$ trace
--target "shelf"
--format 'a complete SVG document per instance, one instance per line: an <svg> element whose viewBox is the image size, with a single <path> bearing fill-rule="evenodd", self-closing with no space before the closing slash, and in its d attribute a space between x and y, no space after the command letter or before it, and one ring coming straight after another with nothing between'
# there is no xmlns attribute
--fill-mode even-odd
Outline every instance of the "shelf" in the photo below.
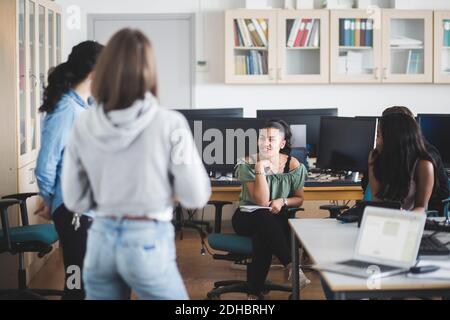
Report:
<svg viewBox="0 0 450 320"><path fill-rule="evenodd" d="M287 50L320 50L320 47L286 47Z"/></svg>
<svg viewBox="0 0 450 320"><path fill-rule="evenodd" d="M235 50L257 50L266 51L269 49L266 47L234 47Z"/></svg>
<svg viewBox="0 0 450 320"><path fill-rule="evenodd" d="M391 50L422 50L425 48L423 47L390 47Z"/></svg>
<svg viewBox="0 0 450 320"><path fill-rule="evenodd" d="M352 46L339 46L339 50L373 50L373 47L363 46L356 47Z"/></svg>

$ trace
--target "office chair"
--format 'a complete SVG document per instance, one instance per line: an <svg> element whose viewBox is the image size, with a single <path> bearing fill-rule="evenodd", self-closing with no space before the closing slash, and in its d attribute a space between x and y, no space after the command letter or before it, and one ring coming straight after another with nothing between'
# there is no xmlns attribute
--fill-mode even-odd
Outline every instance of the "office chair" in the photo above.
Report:
<svg viewBox="0 0 450 320"><path fill-rule="evenodd" d="M37 252L39 258L42 258L52 250L52 245L58 241L58 236L53 224L39 224L29 225L27 206L26 202L28 198L38 195L35 193L22 193L3 197L0 201L0 211L2 227L0 231L0 253L8 252L13 255L18 254L19 258L18 281L18 289L4 290L0 290L0 299L6 299L10 298L21 299L38 299L44 296L62 296L64 292L60 290L40 289L27 289L27 277L24 258L24 252ZM8 216L8 208L15 205L20 205L21 226L15 227L10 227Z"/></svg>
<svg viewBox="0 0 450 320"><path fill-rule="evenodd" d="M215 232L209 235L207 239L210 247L217 251L227 252L224 254L213 254L213 259L218 260L224 260L239 263L251 259L253 250L252 245L252 241L250 237L241 236L236 234L221 234L220 225L216 223L216 227ZM211 291L207 293L207 299L212 300L218 300L222 294L229 293L244 293L248 294L248 286L247 281L239 280L228 280L223 281L214 282L214 287ZM263 293L267 293L271 291L276 291L291 292L292 290L291 286L275 284L269 281L265 281ZM288 213L289 217L294 218L297 211L304 211L304 208L288 208ZM216 222L222 218L221 213L216 211ZM264 296L260 296L261 300Z"/></svg>

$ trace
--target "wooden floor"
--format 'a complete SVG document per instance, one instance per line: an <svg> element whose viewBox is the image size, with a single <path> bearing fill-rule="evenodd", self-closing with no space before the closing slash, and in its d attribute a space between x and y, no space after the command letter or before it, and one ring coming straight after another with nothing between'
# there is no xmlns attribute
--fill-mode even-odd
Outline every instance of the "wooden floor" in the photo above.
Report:
<svg viewBox="0 0 450 320"><path fill-rule="evenodd" d="M205 299L207 292L211 290L215 281L224 280L228 280L245 279L245 271L231 269L231 263L227 261L222 261L214 260L208 253L204 256L200 255L201 244L199 236L197 232L192 230L186 229L182 240L177 236L176 244L179 268L185 283L188 292L191 299L198 300ZM62 289L64 281L64 273L61 252L57 248L45 265L34 278L30 283L30 287L35 288ZM301 290L301 299L324 299L324 295L320 283L318 275L314 272L306 272L307 276L311 280L311 284ZM269 279L274 282L279 283L287 283L282 269L275 266L269 272ZM276 292L270 292L265 298L269 300L279 300L288 299L288 293ZM245 299L247 295L236 293L222 296L222 300L231 299Z"/></svg>

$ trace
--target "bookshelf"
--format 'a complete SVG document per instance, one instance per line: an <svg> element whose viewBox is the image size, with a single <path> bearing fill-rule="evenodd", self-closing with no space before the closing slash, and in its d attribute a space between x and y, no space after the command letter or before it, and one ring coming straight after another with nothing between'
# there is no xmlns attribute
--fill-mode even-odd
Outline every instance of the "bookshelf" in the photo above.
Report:
<svg viewBox="0 0 450 320"><path fill-rule="evenodd" d="M414 10L383 9L372 11L358 9L314 10L290 10L276 9L258 10L241 9L225 11L225 82L231 84L255 84L259 83L280 84L327 83L433 83L450 83L450 11ZM254 27L261 21L267 26L267 41L263 44L256 38L251 23L255 20ZM301 38L305 29L309 30L307 38ZM251 33L247 37L252 41L242 39L244 33ZM255 64L251 69L249 64Z"/></svg>
<svg viewBox="0 0 450 320"><path fill-rule="evenodd" d="M447 84L450 83L450 11L435 11L434 14L434 28L435 32L434 43L434 82L437 83Z"/></svg>
<svg viewBox="0 0 450 320"><path fill-rule="evenodd" d="M277 43L278 47L277 56L278 60L277 73L278 83L327 83L329 79L328 62L328 46L329 14L327 10L281 10L278 14L278 34Z"/></svg>
<svg viewBox="0 0 450 320"><path fill-rule="evenodd" d="M327 36L329 27L328 20L329 14L327 10L231 10L225 12L225 64L226 68L225 77L225 82L230 84L261 83L328 83L328 45Z"/></svg>
<svg viewBox="0 0 450 320"><path fill-rule="evenodd" d="M431 83L433 80L433 58L432 54L433 50L433 11L407 10L402 10L384 9L382 15L383 19L382 23L383 29L383 82L402 83Z"/></svg>
<svg viewBox="0 0 450 320"><path fill-rule="evenodd" d="M276 66L276 26L277 12L273 10L231 10L225 12L225 58L226 74L225 72L226 83L272 83L276 82L275 72Z"/></svg>
<svg viewBox="0 0 450 320"><path fill-rule="evenodd" d="M333 83L377 83L381 82L380 72L381 62L381 33L379 29L380 17L372 15L365 10L332 10L330 20L330 81Z"/></svg>

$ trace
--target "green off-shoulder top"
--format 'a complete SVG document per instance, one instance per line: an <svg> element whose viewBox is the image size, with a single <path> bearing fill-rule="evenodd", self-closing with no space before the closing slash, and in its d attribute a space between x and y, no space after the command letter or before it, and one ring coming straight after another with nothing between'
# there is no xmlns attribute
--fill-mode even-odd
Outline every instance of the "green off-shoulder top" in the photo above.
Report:
<svg viewBox="0 0 450 320"><path fill-rule="evenodd" d="M281 198L287 198L292 197L297 190L303 188L304 186L307 175L307 171L304 165L300 164L298 167L286 173L267 174L266 177L270 192L270 200ZM242 187L240 197L240 205L254 205L255 203L251 197L247 187L246 182L250 182L255 181L255 165L242 160L235 168L235 175L242 184Z"/></svg>

